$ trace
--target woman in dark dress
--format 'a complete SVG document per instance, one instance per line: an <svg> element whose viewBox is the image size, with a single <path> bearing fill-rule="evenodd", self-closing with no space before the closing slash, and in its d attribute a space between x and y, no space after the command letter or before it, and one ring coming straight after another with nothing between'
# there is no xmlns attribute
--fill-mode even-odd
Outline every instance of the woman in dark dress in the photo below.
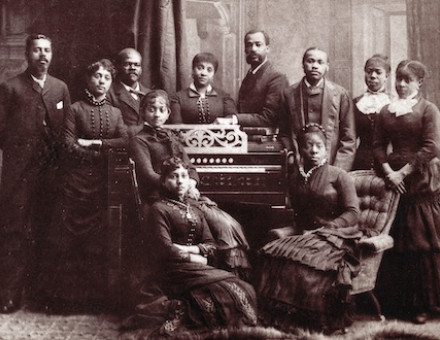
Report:
<svg viewBox="0 0 440 340"><path fill-rule="evenodd" d="M349 292L351 281L358 269L358 261L354 255L354 242L363 235L357 228L358 212L358 200L353 179L343 170L328 164L325 133L322 127L316 124L306 125L298 137L298 141L303 164L294 174L292 185L292 206L295 212L295 235L281 238L266 244L260 251L260 279L257 287L263 323L287 329L298 326L329 332L345 327L351 321L347 317L349 301Z"/></svg>
<svg viewBox="0 0 440 340"><path fill-rule="evenodd" d="M396 72L396 88L399 99L384 107L378 117L374 135L374 150L375 156L383 171L387 183L401 194L400 203L391 233L395 241L395 245L385 258L379 279L383 304L393 312L403 313L405 317L412 317L415 323L424 323L432 312L438 312L440 307L440 159L440 114L438 108L420 95L419 90L424 80L426 72L425 66L417 61L402 61L398 66ZM391 142L393 153L387 153L387 146Z"/></svg>
<svg viewBox="0 0 440 340"><path fill-rule="evenodd" d="M106 94L112 82L114 71L112 63L105 58L89 65L86 70L86 87L83 100L78 101L71 105L65 118L65 141L67 152L64 162L64 174L63 193L55 222L50 228L46 256L46 269L41 278L43 283L40 297L54 308L66 309L70 311L83 310L90 311L104 307L107 297L107 206L107 153L110 148L125 147L128 141L127 132L120 110L109 105L106 99Z"/></svg>
<svg viewBox="0 0 440 340"><path fill-rule="evenodd" d="M208 52L198 54L193 58L192 67L192 72L193 82L190 87L180 91L176 95L171 98L171 114L169 119L169 123L174 124L209 124L214 122L216 118L230 115L237 114L237 110L234 102L230 95L218 88L213 86L214 75L218 68L218 60L214 55Z"/></svg>
<svg viewBox="0 0 440 340"><path fill-rule="evenodd" d="M150 232L154 241L150 254L154 257L154 261L159 284L169 299L176 299L182 302L171 306L176 309L178 317L171 321L166 322L161 329L162 335L167 334L171 335L181 323L188 327L239 327L244 325L253 326L257 321L256 297L253 287L248 283L239 279L231 273L214 267L216 252L215 243L203 213L187 195L190 187L190 179L187 164L178 158L174 157L165 161L161 169L161 185L163 192L162 199L152 205L149 212L149 218ZM148 318L149 314L157 312L149 308L144 308L140 305L137 310Z"/></svg>
<svg viewBox="0 0 440 340"><path fill-rule="evenodd" d="M353 166L353 170L368 169L374 169L373 138L374 127L376 118L383 106L390 103L390 96L386 91L386 83L390 73L391 68L387 57L377 54L367 60L364 67L365 77L365 82L368 89L364 94L354 99L354 110L356 129L358 140L358 146Z"/></svg>
<svg viewBox="0 0 440 340"><path fill-rule="evenodd" d="M145 122L143 130L130 139L130 153L136 164L136 175L139 185L139 190L143 205L143 215L147 216L150 205L159 198L161 164L167 159L174 156L181 158L189 165L190 183L189 196L195 200L204 213L213 234L218 244L221 261L221 267L234 272L241 277L245 278L249 275L250 265L247 255L249 247L241 225L231 216L219 208L208 197L201 197L197 187L199 179L195 168L192 164L181 143L178 136L172 131L163 127L170 114L168 95L164 90L155 90L148 93L142 100L140 111Z"/></svg>

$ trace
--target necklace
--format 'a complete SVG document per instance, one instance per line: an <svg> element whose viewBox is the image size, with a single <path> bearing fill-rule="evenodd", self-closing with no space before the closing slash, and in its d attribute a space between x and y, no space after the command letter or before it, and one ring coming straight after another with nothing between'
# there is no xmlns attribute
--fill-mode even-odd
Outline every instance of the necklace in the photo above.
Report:
<svg viewBox="0 0 440 340"><path fill-rule="evenodd" d="M177 200L171 199L167 199L171 202L174 203L176 207L183 208L184 210L183 212L181 209L181 212L182 216L186 217L187 220L191 222L194 220L194 216L193 215L192 210L189 204L184 204L186 203Z"/></svg>
<svg viewBox="0 0 440 340"><path fill-rule="evenodd" d="M306 183L307 183L309 178L310 178L314 171L324 165L327 161L325 158L321 163L313 167L309 170L306 173L303 166L299 167L299 171L305 182Z"/></svg>

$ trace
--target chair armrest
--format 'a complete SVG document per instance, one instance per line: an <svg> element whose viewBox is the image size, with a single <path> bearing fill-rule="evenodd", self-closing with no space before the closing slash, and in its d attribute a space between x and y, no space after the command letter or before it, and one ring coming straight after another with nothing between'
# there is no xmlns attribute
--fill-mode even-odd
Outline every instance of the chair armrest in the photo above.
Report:
<svg viewBox="0 0 440 340"><path fill-rule="evenodd" d="M394 243L394 242L393 238L389 235L379 235L375 236L361 239L358 244L362 247L366 248L371 251L377 253L382 252L393 247Z"/></svg>

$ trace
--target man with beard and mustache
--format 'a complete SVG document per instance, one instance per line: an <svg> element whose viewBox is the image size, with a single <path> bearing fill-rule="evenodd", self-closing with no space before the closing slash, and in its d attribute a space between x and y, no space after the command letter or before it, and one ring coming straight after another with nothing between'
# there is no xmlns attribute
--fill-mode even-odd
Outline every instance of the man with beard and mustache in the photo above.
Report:
<svg viewBox="0 0 440 340"><path fill-rule="evenodd" d="M356 149L356 139L354 115L351 98L347 90L325 78L329 68L328 54L315 46L306 50L303 56L303 67L305 75L301 81L283 90L281 97L280 128L279 135L287 149L295 152L293 162L299 163L299 152L296 140L298 133L308 124L316 123L324 127L327 135L327 145L329 157L328 163L348 171L352 168Z"/></svg>
<svg viewBox="0 0 440 340"><path fill-rule="evenodd" d="M238 115L234 115L227 118L218 118L217 123L241 124L241 126L256 127L278 127L278 117L280 94L283 89L289 85L287 78L284 74L278 72L268 60L267 56L270 50L270 40L268 35L265 31L259 30L252 30L247 32L244 39L246 60L251 66L239 89L238 102Z"/></svg>
<svg viewBox="0 0 440 340"><path fill-rule="evenodd" d="M117 72L118 70L117 79L113 82L112 86L107 94L107 97L110 103L121 110L124 122L128 127L128 132L130 136L135 134L142 129L143 121L139 111L140 100L149 90L138 81L142 73L142 58L139 52L132 48L125 48L118 53L116 60Z"/></svg>
<svg viewBox="0 0 440 340"><path fill-rule="evenodd" d="M50 223L51 215L56 198L60 181L60 154L62 143L63 122L66 110L70 104L70 96L66 84L60 80L49 75L48 71L52 58L52 41L42 34L34 34L27 37L25 55L29 66L26 71L8 80L0 85L0 148L3 152L3 164L0 191L0 313L10 313L20 308L24 288L29 289L28 294L32 293L30 284L38 259L38 249L44 234L44 227Z"/></svg>

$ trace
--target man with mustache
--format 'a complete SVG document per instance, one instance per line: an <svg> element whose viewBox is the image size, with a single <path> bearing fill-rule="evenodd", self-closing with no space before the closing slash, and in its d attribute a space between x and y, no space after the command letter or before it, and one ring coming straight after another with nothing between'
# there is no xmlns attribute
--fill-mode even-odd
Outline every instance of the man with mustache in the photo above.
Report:
<svg viewBox="0 0 440 340"><path fill-rule="evenodd" d="M124 122L128 127L128 131L129 135L133 135L142 130L143 122L141 115L139 113L140 100L150 90L138 82L142 73L142 58L139 52L132 48L125 48L118 53L116 60L116 65L118 73L117 78L112 84L112 86L107 94L107 97L110 103L121 110Z"/></svg>
<svg viewBox="0 0 440 340"><path fill-rule="evenodd" d="M347 171L351 169L354 159L356 148L356 138L354 116L351 98L347 90L325 78L329 68L328 54L315 46L306 50L303 56L303 67L305 75L301 81L283 90L281 97L280 128L279 135L287 149L294 151L294 158L292 162L300 162L296 137L301 130L308 124L316 123L324 127L327 137L329 160L329 164L339 167Z"/></svg>
<svg viewBox="0 0 440 340"><path fill-rule="evenodd" d="M246 59L247 63L251 66L239 89L238 102L238 115L234 115L227 118L220 118L215 122L224 124L229 123L252 127L277 127L280 95L282 89L289 85L287 78L284 74L278 72L268 60L268 54L270 50L270 40L268 35L265 31L259 30L252 30L247 32L244 39Z"/></svg>
<svg viewBox="0 0 440 340"><path fill-rule="evenodd" d="M70 105L70 96L66 84L60 80L49 75L48 71L52 58L52 41L41 33L27 36L25 54L29 66L26 71L8 80L0 85L0 148L3 152L3 166L0 187L0 313L10 313L20 308L24 288L29 289L38 260L37 251L44 233L44 227L50 223L51 215L61 180L59 170L62 141L63 121L67 109ZM33 290L26 291L29 297Z"/></svg>

